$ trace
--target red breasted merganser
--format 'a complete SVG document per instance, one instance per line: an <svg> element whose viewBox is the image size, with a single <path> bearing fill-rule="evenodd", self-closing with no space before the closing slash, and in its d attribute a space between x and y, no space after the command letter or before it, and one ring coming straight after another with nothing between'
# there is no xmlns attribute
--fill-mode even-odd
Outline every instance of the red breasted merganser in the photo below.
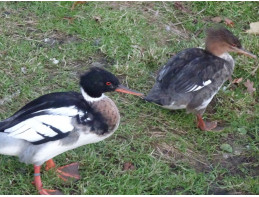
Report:
<svg viewBox="0 0 259 197"><path fill-rule="evenodd" d="M196 114L198 122L197 126L202 130L212 130L217 126L217 122L204 122L202 116L207 106L226 80L231 77L234 69L234 61L232 57L228 52L235 52L243 54L256 59L256 56L243 49L238 38L233 35L230 31L223 27L214 28L208 29L207 33L205 50L198 48L191 48L183 50L171 58L161 69L156 79L156 82L151 90L145 98L145 100L158 104L165 108L172 109L185 109L189 112Z"/></svg>
<svg viewBox="0 0 259 197"><path fill-rule="evenodd" d="M115 76L109 72L99 68L93 68L80 77L81 94L76 92L61 92L44 95L32 101L26 105L9 118L0 122L0 154L18 156L21 162L34 165L34 183L40 194L59 194L59 190L49 190L43 189L40 174L41 165L46 162L46 170L55 167L55 163L53 162L52 158L64 152L87 144L99 142L112 135L118 127L120 120L119 112L116 106L112 100L103 93L114 91L127 93L139 96L142 96L143 94L130 90L120 84L119 80ZM57 169L60 177L65 180L69 178L79 179L78 166L77 162Z"/></svg>

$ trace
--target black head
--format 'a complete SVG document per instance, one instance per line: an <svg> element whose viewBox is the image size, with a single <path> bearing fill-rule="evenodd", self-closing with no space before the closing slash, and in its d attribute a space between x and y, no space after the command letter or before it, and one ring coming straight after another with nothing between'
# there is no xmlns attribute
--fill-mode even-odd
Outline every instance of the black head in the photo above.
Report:
<svg viewBox="0 0 259 197"><path fill-rule="evenodd" d="M101 97L103 93L108 92L115 91L130 94L136 95L142 97L143 97L143 94L129 89L120 84L120 83L117 77L111 73L103 69L97 67L93 67L87 72L85 74L81 76L80 81L80 85L87 94L91 97L96 98Z"/></svg>
<svg viewBox="0 0 259 197"><path fill-rule="evenodd" d="M221 26L219 26L217 27L211 28L207 30L206 45L206 49L215 55L219 56L224 53L227 52L235 52L240 53L253 58L256 58L256 56L254 55L242 48L241 44L238 38L232 34L229 30Z"/></svg>
<svg viewBox="0 0 259 197"><path fill-rule="evenodd" d="M117 90L116 89L120 84L120 83L117 77L111 73L103 69L97 67L93 67L87 72L81 76L80 81L80 85L89 96L96 98L97 97L99 97L103 94L101 93L109 92Z"/></svg>

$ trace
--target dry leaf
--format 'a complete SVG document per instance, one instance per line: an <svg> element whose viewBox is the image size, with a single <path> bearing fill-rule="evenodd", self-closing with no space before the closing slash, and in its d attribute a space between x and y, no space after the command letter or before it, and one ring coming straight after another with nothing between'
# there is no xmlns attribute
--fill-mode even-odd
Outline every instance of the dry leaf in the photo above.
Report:
<svg viewBox="0 0 259 197"><path fill-rule="evenodd" d="M253 87L254 83L255 82L251 82L248 78L246 82L244 82L244 86L247 87L247 91L249 94L253 94L254 91L256 91L256 88Z"/></svg>
<svg viewBox="0 0 259 197"><path fill-rule="evenodd" d="M183 2L176 2L178 1L174 2L174 7L179 10L186 13L190 13L192 12L181 3Z"/></svg>
<svg viewBox="0 0 259 197"><path fill-rule="evenodd" d="M134 170L135 168L135 167L131 162L128 162L124 163L123 167L123 171Z"/></svg>
<svg viewBox="0 0 259 197"><path fill-rule="evenodd" d="M240 84L238 83L242 82L243 78L237 78L233 80L232 83L233 84Z"/></svg>
<svg viewBox="0 0 259 197"><path fill-rule="evenodd" d="M96 22L100 22L101 21L101 17L99 16L95 16L92 18L94 18Z"/></svg>
<svg viewBox="0 0 259 197"><path fill-rule="evenodd" d="M71 10L75 10L73 9L79 4L85 4L87 2L85 1L77 1L73 3Z"/></svg>
<svg viewBox="0 0 259 197"><path fill-rule="evenodd" d="M222 22L222 18L218 16L216 17L211 18L211 21L217 23L218 23Z"/></svg>
<svg viewBox="0 0 259 197"><path fill-rule="evenodd" d="M69 25L70 24L73 23L74 19L73 17L63 17L64 20L68 20Z"/></svg>
<svg viewBox="0 0 259 197"><path fill-rule="evenodd" d="M253 22L255 23L250 23L250 29L246 31L247 33L254 34L259 34L259 22Z"/></svg>
<svg viewBox="0 0 259 197"><path fill-rule="evenodd" d="M227 18L225 18L224 21L226 25L230 27L234 27L234 22L231 20Z"/></svg>

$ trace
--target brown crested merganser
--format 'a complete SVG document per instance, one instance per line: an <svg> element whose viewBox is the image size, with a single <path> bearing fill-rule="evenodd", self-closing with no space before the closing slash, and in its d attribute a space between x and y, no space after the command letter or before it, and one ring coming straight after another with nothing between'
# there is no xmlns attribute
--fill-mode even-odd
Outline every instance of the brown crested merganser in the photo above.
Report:
<svg viewBox="0 0 259 197"><path fill-rule="evenodd" d="M234 69L234 61L232 57L228 52L235 52L243 54L256 59L256 56L242 48L241 44L238 38L231 33L230 31L223 27L217 27L215 28L211 28L207 30L206 45L205 50L198 48L189 48L180 52L171 58L160 70L153 87L145 98L146 101L155 103L165 108L176 110L177 109L186 109L188 113L194 113L197 117L197 126L202 130L212 130L217 126L217 122L207 122L203 121L202 116L207 106L226 80L230 78Z"/></svg>
<svg viewBox="0 0 259 197"><path fill-rule="evenodd" d="M87 144L99 142L112 135L119 126L120 118L119 112L116 106L112 100L103 94L106 92L116 91L140 96L144 95L122 86L116 76L105 70L94 67L80 77L81 94L76 92L59 92L44 95L32 101L26 105L9 118L0 122L0 154L18 156L21 162L34 165L34 183L40 194L63 194L57 190L51 190L43 189L40 174L41 165L46 162L46 170L56 167L52 158L64 152ZM58 168L57 171L60 177L65 180L69 178L79 179L78 166L77 162L72 164Z"/></svg>

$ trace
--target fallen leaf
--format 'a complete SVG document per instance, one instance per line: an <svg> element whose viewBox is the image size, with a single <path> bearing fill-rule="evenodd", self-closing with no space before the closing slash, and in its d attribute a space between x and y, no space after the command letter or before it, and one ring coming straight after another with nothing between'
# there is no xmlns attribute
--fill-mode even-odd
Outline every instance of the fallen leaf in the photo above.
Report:
<svg viewBox="0 0 259 197"><path fill-rule="evenodd" d="M227 18L225 18L224 21L226 25L230 27L234 27L234 22L231 20Z"/></svg>
<svg viewBox="0 0 259 197"><path fill-rule="evenodd" d="M211 21L217 23L218 23L222 22L222 18L218 16L216 17L211 18Z"/></svg>
<svg viewBox="0 0 259 197"><path fill-rule="evenodd" d="M73 9L79 4L85 4L87 2L85 1L77 1L73 3L71 10L75 10Z"/></svg>
<svg viewBox="0 0 259 197"><path fill-rule="evenodd" d="M220 146L220 150L221 148L222 150L227 152L232 153L233 149L232 148L229 144L223 144Z"/></svg>
<svg viewBox="0 0 259 197"><path fill-rule="evenodd" d="M250 23L250 29L245 31L248 33L253 34L259 34L259 22L253 22L255 23Z"/></svg>
<svg viewBox="0 0 259 197"><path fill-rule="evenodd" d="M135 167L131 162L128 162L124 163L123 167L123 171L134 170L135 168Z"/></svg>
<svg viewBox="0 0 259 197"><path fill-rule="evenodd" d="M244 128L238 128L237 131L242 135L243 135L247 134L247 130Z"/></svg>
<svg viewBox="0 0 259 197"><path fill-rule="evenodd" d="M244 86L247 87L247 91L249 94L253 94L254 91L256 91L256 88L253 87L254 83L255 82L251 82L248 78L246 82L244 82Z"/></svg>
<svg viewBox="0 0 259 197"><path fill-rule="evenodd" d="M192 12L181 3L183 2L178 2L180 1L176 2L178 1L174 2L174 7L179 10L186 13L190 13Z"/></svg>
<svg viewBox="0 0 259 197"><path fill-rule="evenodd" d="M242 82L243 78L237 78L233 80L232 83L233 84L240 84L238 83Z"/></svg>
<svg viewBox="0 0 259 197"><path fill-rule="evenodd" d="M195 24L199 23L198 22L198 20L197 19L193 19L192 23Z"/></svg>
<svg viewBox="0 0 259 197"><path fill-rule="evenodd" d="M69 25L70 24L73 23L74 19L73 17L63 17L64 20L68 20Z"/></svg>
<svg viewBox="0 0 259 197"><path fill-rule="evenodd" d="M95 16L92 18L94 18L96 22L100 22L101 21L101 17L99 16Z"/></svg>

